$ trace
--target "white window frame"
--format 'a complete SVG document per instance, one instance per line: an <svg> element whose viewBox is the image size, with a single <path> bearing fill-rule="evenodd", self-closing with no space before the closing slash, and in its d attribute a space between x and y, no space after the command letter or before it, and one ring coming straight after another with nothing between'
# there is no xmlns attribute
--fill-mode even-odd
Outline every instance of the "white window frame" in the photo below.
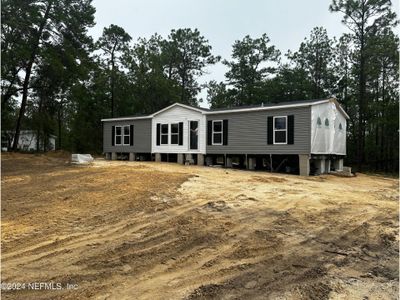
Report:
<svg viewBox="0 0 400 300"><path fill-rule="evenodd" d="M287 116L274 116L273 119L273 144L280 145L286 145L288 141L288 129ZM275 119L277 118L285 118L285 122L286 128L284 129L276 129L275 126ZM278 131L285 131L285 142L275 142L275 132Z"/></svg>
<svg viewBox="0 0 400 300"><path fill-rule="evenodd" d="M170 124L166 123L161 123L160 126L160 145L169 145L169 140L170 128ZM162 126L165 125L166 125L168 129L168 132L167 133L163 133L162 130ZM167 143L163 143L162 140L162 138L163 136L167 136Z"/></svg>
<svg viewBox="0 0 400 300"><path fill-rule="evenodd" d="M213 120L212 123L212 145L223 145L223 120ZM221 142L219 143L215 143L214 140L214 135L215 133L219 134L220 132L221 136ZM216 122L220 122L221 124L221 131L214 131L214 123Z"/></svg>
<svg viewBox="0 0 400 300"><path fill-rule="evenodd" d="M173 145L179 145L179 123L171 123L170 126L170 144ZM178 130L177 133L172 133L172 125L177 125ZM177 136L177 143L172 143L172 136L175 135Z"/></svg>
<svg viewBox="0 0 400 300"><path fill-rule="evenodd" d="M123 145L123 127L125 126L115 126L115 130L114 143L116 146L120 146ZM117 143L117 136L120 137L121 137L121 143ZM120 129L121 134L119 135L117 135L117 128L121 128Z"/></svg>
<svg viewBox="0 0 400 300"><path fill-rule="evenodd" d="M127 146L131 145L130 144L130 125L123 125L122 128L122 145ZM128 133L129 134L125 135L125 130L126 126L128 129ZM125 136L128 136L128 142L126 145L125 140Z"/></svg>

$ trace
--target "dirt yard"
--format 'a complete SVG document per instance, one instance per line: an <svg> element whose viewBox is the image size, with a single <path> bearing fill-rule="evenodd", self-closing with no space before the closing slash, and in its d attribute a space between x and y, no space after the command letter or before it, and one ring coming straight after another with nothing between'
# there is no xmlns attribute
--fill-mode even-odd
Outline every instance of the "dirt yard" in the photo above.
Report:
<svg viewBox="0 0 400 300"><path fill-rule="evenodd" d="M398 299L398 180L362 175L352 178L325 176L307 178L298 176L149 162L111 162L98 159L90 166L71 166L62 155L42 155L2 154L2 221L1 225L2 259L2 283L61 283L63 289L57 290L41 289L3 290L1 299L252 299ZM66 284L75 285L75 289L66 289Z"/></svg>

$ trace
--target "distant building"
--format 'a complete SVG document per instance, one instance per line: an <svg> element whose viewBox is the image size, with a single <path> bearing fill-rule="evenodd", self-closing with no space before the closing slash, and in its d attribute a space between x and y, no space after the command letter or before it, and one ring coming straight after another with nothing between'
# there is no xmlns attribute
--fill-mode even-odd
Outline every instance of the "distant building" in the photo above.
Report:
<svg viewBox="0 0 400 300"><path fill-rule="evenodd" d="M43 138L39 139L39 146L37 140L37 132L33 130L21 130L20 133L17 149L23 151L50 151L55 150L56 142L56 136L51 134L47 136L44 140ZM8 131L2 131L1 142L1 151L8 151L12 146L14 138L14 132Z"/></svg>

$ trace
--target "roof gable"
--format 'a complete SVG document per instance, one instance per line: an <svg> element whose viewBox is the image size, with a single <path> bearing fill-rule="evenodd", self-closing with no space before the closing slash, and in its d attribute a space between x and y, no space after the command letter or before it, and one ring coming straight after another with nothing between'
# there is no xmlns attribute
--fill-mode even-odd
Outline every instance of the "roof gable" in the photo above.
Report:
<svg viewBox="0 0 400 300"><path fill-rule="evenodd" d="M207 109L198 108L191 106L180 103L175 103L171 105L152 114L153 117L166 111L175 107L180 107L191 110L201 113L208 111Z"/></svg>

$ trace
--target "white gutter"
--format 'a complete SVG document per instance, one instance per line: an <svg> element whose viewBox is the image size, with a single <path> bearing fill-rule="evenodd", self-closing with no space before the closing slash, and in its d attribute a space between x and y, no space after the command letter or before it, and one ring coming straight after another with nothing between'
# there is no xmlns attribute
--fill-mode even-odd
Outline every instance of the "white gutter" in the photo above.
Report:
<svg viewBox="0 0 400 300"><path fill-rule="evenodd" d="M317 101L317 102L298 104L289 104L276 106L258 107L249 108L237 109L214 111L204 112L204 114L220 114L227 113L244 112L259 111L268 110L272 110L284 108L299 107L303 107L320 104L329 102L330 100L331 99L327 99L325 100Z"/></svg>
<svg viewBox="0 0 400 300"><path fill-rule="evenodd" d="M113 121L123 121L132 120L145 119L152 118L153 115L147 115L149 116L132 117L127 117L115 118L101 119L102 122Z"/></svg>
<svg viewBox="0 0 400 300"><path fill-rule="evenodd" d="M289 104L273 106L245 108L239 109L235 109L215 111L206 111L188 106L180 103L175 103L163 109L152 114L147 116L135 117L124 117L118 118L100 119L104 122L111 121L122 121L133 120L146 119L151 118L158 114L167 110L175 106L179 106L194 110L206 115L219 114L242 112L262 111L267 110L272 110L289 108L304 107L322 104L327 103L333 100L338 107L341 112L349 119L349 117L334 97L329 99L326 99L314 102L298 104Z"/></svg>

